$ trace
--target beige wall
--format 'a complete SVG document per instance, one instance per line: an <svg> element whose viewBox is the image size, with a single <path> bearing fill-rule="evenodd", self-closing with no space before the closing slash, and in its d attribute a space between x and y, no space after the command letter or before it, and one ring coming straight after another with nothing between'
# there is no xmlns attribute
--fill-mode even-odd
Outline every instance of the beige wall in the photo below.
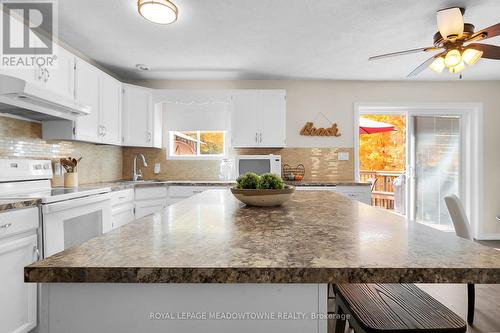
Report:
<svg viewBox="0 0 500 333"><path fill-rule="evenodd" d="M122 173L122 148L113 146L99 145L77 142L60 141L52 140L47 141L41 139L41 126L39 123L21 120L0 116L0 158L23 158L50 159L55 161L62 157L76 157L83 156L78 171L80 184L83 184L121 179Z"/></svg>
<svg viewBox="0 0 500 333"><path fill-rule="evenodd" d="M136 83L155 88L186 89L226 89L249 88L266 89L287 89L287 133L288 147L339 147L348 148L353 147L353 103L446 103L455 102L474 103L479 102L483 104L484 114L484 203L484 220L485 232L500 233L500 223L496 221L495 216L500 214L500 167L500 81L469 81L425 82L408 81L400 82L352 81L297 81L287 80L283 81L266 80L262 81L149 81ZM297 133L306 121L315 120L321 127L325 124L321 117L316 116L321 112L330 120L338 123L343 135L337 138L302 137Z"/></svg>

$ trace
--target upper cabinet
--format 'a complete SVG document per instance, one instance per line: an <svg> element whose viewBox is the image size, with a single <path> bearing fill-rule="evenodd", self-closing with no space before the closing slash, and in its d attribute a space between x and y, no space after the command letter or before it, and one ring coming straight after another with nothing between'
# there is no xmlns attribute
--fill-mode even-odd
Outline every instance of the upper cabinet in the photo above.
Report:
<svg viewBox="0 0 500 333"><path fill-rule="evenodd" d="M122 108L123 112L123 140L122 144L126 146L147 147L154 147L161 148L161 108L153 108L152 93L150 89L142 87L123 84Z"/></svg>
<svg viewBox="0 0 500 333"><path fill-rule="evenodd" d="M122 112L121 105L121 82L117 80L90 64L79 58L75 57L72 76L74 84L74 100L76 104L83 106L87 106L91 108L90 114L84 116L78 117L76 121L64 120L51 120L42 122L43 139L58 139L84 141L88 142L121 145L121 139ZM53 87L58 87L55 83Z"/></svg>
<svg viewBox="0 0 500 333"><path fill-rule="evenodd" d="M74 85L75 81L74 75L75 57L73 54L61 47L54 45L57 49L56 58L57 56L57 65L53 68L38 67L35 71L35 77L38 83L48 90L56 94L71 100L73 100L75 89Z"/></svg>
<svg viewBox="0 0 500 333"><path fill-rule="evenodd" d="M232 107L231 114L231 124L232 147L237 148L260 147L285 147L286 143L286 92L283 90L243 90L234 93L231 98Z"/></svg>
<svg viewBox="0 0 500 333"><path fill-rule="evenodd" d="M24 80L28 83L40 86L54 95L54 98L73 100L74 98L74 76L75 56L70 52L54 43L55 55L56 59L55 66L47 66L32 68L1 69L0 73L19 78Z"/></svg>
<svg viewBox="0 0 500 333"><path fill-rule="evenodd" d="M83 141L97 142L101 141L102 131L99 122L100 118L99 83L100 72L97 68L82 60L77 58L76 62L75 79L75 94L76 102L78 105L91 107L91 111L89 115L79 117L76 121L75 126L75 139Z"/></svg>
<svg viewBox="0 0 500 333"><path fill-rule="evenodd" d="M100 116L99 120L102 142L108 144L121 145L122 108L121 106L122 86L121 82L105 73L101 72L100 79Z"/></svg>

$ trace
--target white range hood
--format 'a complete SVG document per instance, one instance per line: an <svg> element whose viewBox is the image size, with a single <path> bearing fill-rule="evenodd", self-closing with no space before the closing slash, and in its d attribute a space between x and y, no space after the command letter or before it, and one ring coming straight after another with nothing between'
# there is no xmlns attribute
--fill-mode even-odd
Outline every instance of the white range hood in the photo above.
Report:
<svg viewBox="0 0 500 333"><path fill-rule="evenodd" d="M40 121L61 119L74 120L78 117L90 114L91 107L78 105L72 100L66 97L54 93L35 84L30 83L18 78L6 75L0 74L0 113L6 113Z"/></svg>

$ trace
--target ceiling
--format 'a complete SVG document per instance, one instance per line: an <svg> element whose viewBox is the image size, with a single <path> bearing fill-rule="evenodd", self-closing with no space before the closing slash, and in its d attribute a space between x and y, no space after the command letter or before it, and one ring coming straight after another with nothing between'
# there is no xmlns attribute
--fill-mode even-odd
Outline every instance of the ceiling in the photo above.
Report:
<svg viewBox="0 0 500 333"><path fill-rule="evenodd" d="M407 80L406 75L431 55L422 53L369 62L367 58L372 55L413 48L431 46L433 34L437 31L435 10L458 5L466 8L465 21L475 24L476 31L500 22L500 0L417 0L256 0L172 0L179 7L179 20L173 24L165 26L150 23L138 15L135 0L59 0L59 38L125 80L150 79L325 79L348 80ZM463 80L500 80L500 61L481 59L477 64L463 72ZM413 80L457 80L457 75L439 74L426 70ZM134 67L140 63L151 67L151 72L139 72ZM500 36L489 39L487 43L500 45Z"/></svg>

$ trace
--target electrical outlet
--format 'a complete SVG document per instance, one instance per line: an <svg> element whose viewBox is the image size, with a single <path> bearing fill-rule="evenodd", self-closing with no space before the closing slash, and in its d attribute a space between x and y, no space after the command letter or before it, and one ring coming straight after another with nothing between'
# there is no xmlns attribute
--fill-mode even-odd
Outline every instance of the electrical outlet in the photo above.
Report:
<svg viewBox="0 0 500 333"><path fill-rule="evenodd" d="M349 159L349 152L338 152L338 161L348 161Z"/></svg>

